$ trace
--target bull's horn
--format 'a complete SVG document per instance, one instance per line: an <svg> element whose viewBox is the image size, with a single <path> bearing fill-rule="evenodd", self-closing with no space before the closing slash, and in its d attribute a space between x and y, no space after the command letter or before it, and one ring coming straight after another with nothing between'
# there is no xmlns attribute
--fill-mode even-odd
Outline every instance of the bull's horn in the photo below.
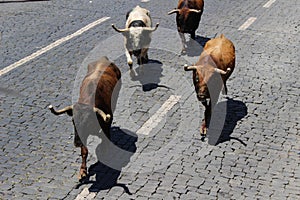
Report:
<svg viewBox="0 0 300 200"><path fill-rule="evenodd" d="M127 32L130 30L126 29L120 29L116 28L114 24L112 24L112 28L118 32L121 33Z"/></svg>
<svg viewBox="0 0 300 200"><path fill-rule="evenodd" d="M155 27L147 27L143 28L143 30L152 32L156 30L157 30L157 29L159 25L159 23L157 23Z"/></svg>
<svg viewBox="0 0 300 200"><path fill-rule="evenodd" d="M227 68L227 71L222 70L217 68L215 68L215 72L219 73L220 74L225 75L229 72L232 70L229 68Z"/></svg>
<svg viewBox="0 0 300 200"><path fill-rule="evenodd" d="M197 66L188 66L186 63L184 66L184 70L187 71L196 70L197 68Z"/></svg>
<svg viewBox="0 0 300 200"><path fill-rule="evenodd" d="M98 113L102 118L104 121L104 122L108 122L111 118L110 114L105 114L102 110L95 107L93 108L94 112Z"/></svg>
<svg viewBox="0 0 300 200"><path fill-rule="evenodd" d="M175 13L177 13L181 10L179 9L174 9L170 11L169 10L168 15Z"/></svg>
<svg viewBox="0 0 300 200"><path fill-rule="evenodd" d="M54 106L50 105L48 107L52 113L56 115L60 115L67 112L68 115L71 116L73 115L73 104L72 106L68 106L60 110L56 111L53 107Z"/></svg>
<svg viewBox="0 0 300 200"><path fill-rule="evenodd" d="M193 9L189 9L190 12L199 13L203 12L202 11L202 10Z"/></svg>

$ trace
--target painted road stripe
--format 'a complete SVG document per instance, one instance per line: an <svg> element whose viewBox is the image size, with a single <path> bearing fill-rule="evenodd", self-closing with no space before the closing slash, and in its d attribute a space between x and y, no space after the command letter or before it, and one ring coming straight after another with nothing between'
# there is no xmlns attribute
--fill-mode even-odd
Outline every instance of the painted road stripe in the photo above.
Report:
<svg viewBox="0 0 300 200"><path fill-rule="evenodd" d="M149 118L137 132L137 134L149 135L152 129L156 127L163 119L169 110L178 102L181 97L182 96L171 95L167 101L162 105L156 113Z"/></svg>
<svg viewBox="0 0 300 200"><path fill-rule="evenodd" d="M270 0L262 7L266 8L269 8L276 0Z"/></svg>
<svg viewBox="0 0 300 200"><path fill-rule="evenodd" d="M89 189L86 187L85 187L80 194L79 193L75 199L75 200L79 200L94 199L96 197L97 193L95 192L89 192Z"/></svg>
<svg viewBox="0 0 300 200"><path fill-rule="evenodd" d="M254 17L250 17L244 24L240 26L238 30L245 30L258 18Z"/></svg>
<svg viewBox="0 0 300 200"><path fill-rule="evenodd" d="M163 105L157 110L155 114L150 117L136 133L138 134L149 135L152 129L156 127L163 119L168 112L170 110L171 110L174 105L180 100L181 96L171 95L167 101L165 101ZM76 200L94 199L96 197L97 193L95 192L89 192L89 190L86 186L77 196L75 199Z"/></svg>
<svg viewBox="0 0 300 200"><path fill-rule="evenodd" d="M60 39L43 48L28 56L8 66L1 70L0 71L0 76L1 76L22 65L30 61L50 50L71 39L82 34L83 33L101 23L102 23L110 18L111 17L104 17L102 18L97 20L89 24L75 32L74 33Z"/></svg>

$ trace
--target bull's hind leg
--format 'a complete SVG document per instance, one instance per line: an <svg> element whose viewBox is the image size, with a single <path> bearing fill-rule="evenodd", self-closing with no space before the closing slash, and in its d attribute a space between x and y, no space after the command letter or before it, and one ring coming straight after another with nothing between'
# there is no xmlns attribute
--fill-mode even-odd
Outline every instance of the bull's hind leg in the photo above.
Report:
<svg viewBox="0 0 300 200"><path fill-rule="evenodd" d="M87 176L87 164L88 150L86 146L82 145L81 147L81 151L82 163L80 169L79 175L78 177L81 182L84 178L88 177Z"/></svg>
<svg viewBox="0 0 300 200"><path fill-rule="evenodd" d="M127 60L127 62L130 68L131 70L133 65L132 57L132 53L133 55L132 51L128 51L126 48L125 53Z"/></svg>
<svg viewBox="0 0 300 200"><path fill-rule="evenodd" d="M111 149L114 149L110 147L115 144L111 143L110 128L110 124L101 124L102 131L100 131L101 145L98 146L96 152L98 160L99 161L103 163L109 163L111 159Z"/></svg>
<svg viewBox="0 0 300 200"><path fill-rule="evenodd" d="M228 91L226 84L226 82L223 83L223 88L222 93L223 95L227 95L227 91Z"/></svg>

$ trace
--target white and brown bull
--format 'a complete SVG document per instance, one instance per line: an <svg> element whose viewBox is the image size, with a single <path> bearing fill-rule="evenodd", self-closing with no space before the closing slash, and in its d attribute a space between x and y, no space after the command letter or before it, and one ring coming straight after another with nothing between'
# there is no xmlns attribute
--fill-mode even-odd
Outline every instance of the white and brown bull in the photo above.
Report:
<svg viewBox="0 0 300 200"><path fill-rule="evenodd" d="M200 131L203 138L205 137L210 120L212 110L216 104L220 93L223 87L224 93L227 94L226 82L229 77L232 73L235 67L235 48L233 43L229 40L221 33L220 37L210 40L206 43L198 61L195 65L191 66L184 65L184 71L193 71L193 83L195 87L196 94L198 99L205 107L204 119ZM208 104L207 99L210 99L209 103Z"/></svg>
<svg viewBox="0 0 300 200"><path fill-rule="evenodd" d="M186 49L186 40L184 34L184 33L188 33L190 34L192 39L195 39L195 31L198 29L201 18L203 12L204 2L203 0L179 0L177 8L174 9L167 13L170 14L176 13L176 19L177 29L179 34L182 41L182 53L185 53Z"/></svg>
<svg viewBox="0 0 300 200"><path fill-rule="evenodd" d="M87 167L86 163L88 154L87 139L90 134L99 136L99 132L102 128L103 134L101 139L104 140L109 141L110 137L110 130L113 118L113 111L114 107L120 87L120 83L121 73L118 67L113 63L109 61L107 57L102 57L102 58L88 65L88 70L87 74L83 80L80 88L80 92L78 102L73 105L69 106L57 111L50 104L49 108L52 113L56 115L60 115L66 113L70 116L72 116L72 120L74 127L75 134L74 141L74 145L81 148L82 163L80 168L79 179L81 179L87 176Z"/></svg>
<svg viewBox="0 0 300 200"><path fill-rule="evenodd" d="M152 22L149 10L146 9L139 6L137 6L127 13L126 18L126 22L125 29L117 29L113 23L112 26L116 31L122 33L125 38L125 52L127 60L128 65L132 68L133 61L132 60L132 55L136 56L138 64L143 64L148 62L148 49L150 45L151 41L151 33L156 30L159 25L158 22L155 27L152 27Z"/></svg>

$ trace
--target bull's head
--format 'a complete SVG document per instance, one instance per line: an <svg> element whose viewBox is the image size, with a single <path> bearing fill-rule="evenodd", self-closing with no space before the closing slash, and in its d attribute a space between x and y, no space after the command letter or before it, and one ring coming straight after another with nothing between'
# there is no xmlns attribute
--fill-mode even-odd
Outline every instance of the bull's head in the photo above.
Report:
<svg viewBox="0 0 300 200"><path fill-rule="evenodd" d="M180 9L174 9L167 13L170 15L176 13L176 20L179 32L188 32L192 30L194 26L198 26L198 23L195 23L195 17L199 18L199 21L202 11L203 10L191 9L187 8L184 8ZM197 19L196 21L198 21Z"/></svg>
<svg viewBox="0 0 300 200"><path fill-rule="evenodd" d="M200 65L193 65L191 66L185 65L184 68L185 71L193 71L193 81L195 88L196 93L198 100L205 104L206 100L206 99L211 98L211 96L219 95L220 89L223 85L223 81L222 80L221 75L225 75L231 71L231 69L227 67L227 71L222 70L209 65L204 65L206 66Z"/></svg>
<svg viewBox="0 0 300 200"><path fill-rule="evenodd" d="M114 24L112 24L113 29L120 33L124 34L123 35L126 39L126 48L131 51L136 55L134 56L139 56L142 48L148 48L150 44L151 40L151 33L158 29L159 23L157 23L155 27L133 27L122 29L116 28Z"/></svg>
<svg viewBox="0 0 300 200"><path fill-rule="evenodd" d="M78 103L73 105L64 108L60 110L55 110L52 105L48 107L52 113L56 115L60 115L66 113L70 116L72 116L72 120L74 125L75 131L75 138L74 142L75 146L79 146L83 144L86 146L86 141L89 134L97 134L101 128L99 124L99 119L105 123L110 123L108 122L112 119L111 118L110 114L105 114L102 110L95 107L91 107L87 105Z"/></svg>

